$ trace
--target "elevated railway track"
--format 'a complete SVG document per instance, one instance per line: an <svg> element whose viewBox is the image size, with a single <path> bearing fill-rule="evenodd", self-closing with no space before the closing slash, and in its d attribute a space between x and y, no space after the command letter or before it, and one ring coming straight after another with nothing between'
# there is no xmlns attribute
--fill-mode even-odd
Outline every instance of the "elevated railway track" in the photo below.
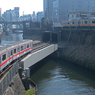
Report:
<svg viewBox="0 0 95 95"><path fill-rule="evenodd" d="M15 63L18 62L18 63L29 54L32 53L33 53L46 47L50 45L51 44L41 42L39 41L35 41L33 44L33 50L27 54L23 55L21 58L17 59L14 61L3 70L0 74L0 82L3 78L8 72Z"/></svg>

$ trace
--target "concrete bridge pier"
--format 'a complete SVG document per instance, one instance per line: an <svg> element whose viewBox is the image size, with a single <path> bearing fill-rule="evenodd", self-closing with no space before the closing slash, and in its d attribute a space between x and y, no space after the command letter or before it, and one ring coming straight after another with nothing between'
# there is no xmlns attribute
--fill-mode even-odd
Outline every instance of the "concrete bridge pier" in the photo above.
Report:
<svg viewBox="0 0 95 95"><path fill-rule="evenodd" d="M26 77L29 78L30 78L30 68L27 68L25 69L26 73Z"/></svg>

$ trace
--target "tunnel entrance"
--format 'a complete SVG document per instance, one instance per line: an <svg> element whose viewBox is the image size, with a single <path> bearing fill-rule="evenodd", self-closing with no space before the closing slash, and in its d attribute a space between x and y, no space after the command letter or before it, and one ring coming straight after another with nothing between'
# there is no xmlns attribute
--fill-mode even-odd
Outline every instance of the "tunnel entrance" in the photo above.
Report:
<svg viewBox="0 0 95 95"><path fill-rule="evenodd" d="M52 41L53 43L57 43L58 41L58 37L57 33L52 33Z"/></svg>
<svg viewBox="0 0 95 95"><path fill-rule="evenodd" d="M43 35L43 39L42 37L43 42L49 42L50 40L50 32L44 32Z"/></svg>

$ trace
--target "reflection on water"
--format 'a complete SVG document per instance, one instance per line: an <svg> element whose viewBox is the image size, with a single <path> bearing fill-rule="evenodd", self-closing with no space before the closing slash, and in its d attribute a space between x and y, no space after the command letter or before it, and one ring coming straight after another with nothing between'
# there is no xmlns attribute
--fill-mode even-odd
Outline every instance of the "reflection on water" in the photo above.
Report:
<svg viewBox="0 0 95 95"><path fill-rule="evenodd" d="M32 75L31 77L33 81L37 84L38 90L36 93L36 95L95 95L95 72L93 72L76 65L71 65L73 64L69 63L59 60L51 59L49 58L44 61L38 62L40 63L38 64L43 63L45 64L41 66L42 67L38 66L39 67L41 67L33 74ZM23 40L23 33L13 33L15 34L11 34L5 37L4 38L1 43L2 44L0 45L5 44L17 41Z"/></svg>
<svg viewBox="0 0 95 95"><path fill-rule="evenodd" d="M17 41L23 40L23 33L15 33L11 34L7 36L4 37L1 42L0 45L11 43Z"/></svg>
<svg viewBox="0 0 95 95"><path fill-rule="evenodd" d="M95 72L90 71L82 67L76 66L77 65L72 65L69 63L59 60L55 60L51 59L53 60L49 60L39 69L31 76L32 80L37 84L38 90L36 93L36 95L95 95Z"/></svg>

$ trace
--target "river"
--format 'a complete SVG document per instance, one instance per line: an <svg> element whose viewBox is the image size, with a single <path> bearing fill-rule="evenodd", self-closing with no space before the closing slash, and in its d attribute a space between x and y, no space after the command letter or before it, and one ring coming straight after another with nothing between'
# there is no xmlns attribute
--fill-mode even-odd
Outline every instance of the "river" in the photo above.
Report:
<svg viewBox="0 0 95 95"><path fill-rule="evenodd" d="M66 62L62 60L55 59L51 57L49 57L45 59L44 60L39 62L38 64L39 64L35 70L34 69L32 75L31 73L31 78L37 85L37 89L38 89L36 93L36 95L95 95L95 72L88 70L80 66L78 66L74 64ZM7 44L13 42L21 40L23 40L23 34L21 33L13 33L15 34L11 34L7 36L5 36L1 43L1 45L3 44Z"/></svg>
<svg viewBox="0 0 95 95"><path fill-rule="evenodd" d="M45 61L44 65L40 68L33 74L32 75L31 77L33 81L37 84L38 92L37 90L36 95L95 95L95 72L88 70L80 66L75 65L64 61L62 60L60 60L48 58L49 59L45 59L48 61ZM44 61L40 62L43 63L43 62Z"/></svg>

